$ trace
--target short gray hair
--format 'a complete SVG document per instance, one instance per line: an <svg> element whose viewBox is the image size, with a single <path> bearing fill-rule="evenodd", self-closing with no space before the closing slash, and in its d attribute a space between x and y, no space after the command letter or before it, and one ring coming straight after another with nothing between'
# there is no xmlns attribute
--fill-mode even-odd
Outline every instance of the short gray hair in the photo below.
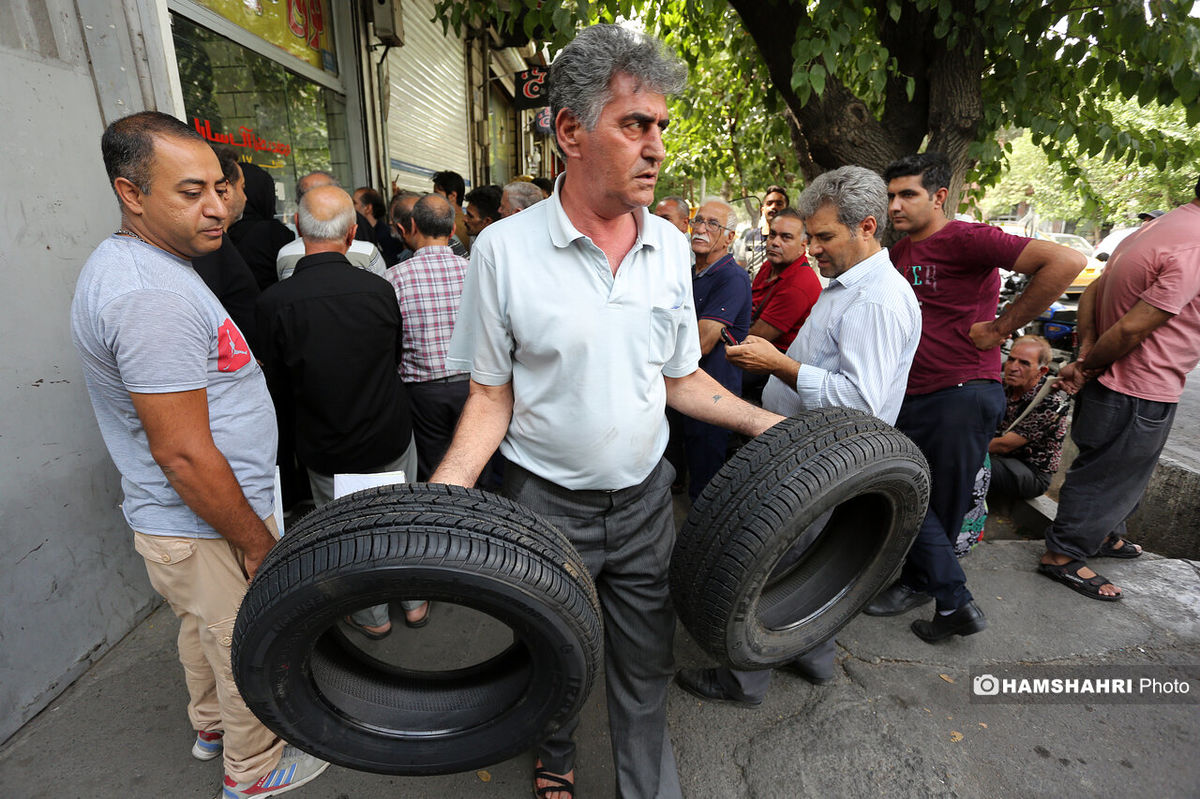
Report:
<svg viewBox="0 0 1200 799"><path fill-rule="evenodd" d="M350 195L342 191L346 201L342 208L332 218L322 219L315 216L311 208L311 191L306 192L300 199L297 214L297 224L302 238L317 241L342 241L356 223L356 212Z"/></svg>
<svg viewBox="0 0 1200 799"><path fill-rule="evenodd" d="M796 210L806 219L814 215L823 205L830 204L836 210L838 222L853 231L868 217L873 217L877 223L875 237L880 238L887 216L887 186L878 174L866 168L855 166L846 166L822 174L815 178L801 194L795 205Z"/></svg>
<svg viewBox="0 0 1200 799"><path fill-rule="evenodd" d="M503 193L508 195L510 205L516 210L523 210L545 199L541 189L531 182L523 181L514 181L504 186Z"/></svg>
<svg viewBox="0 0 1200 799"><path fill-rule="evenodd" d="M737 208L723 198L715 195L704 198L697 206L697 210L704 205L709 204L715 204L727 209L728 214L727 219L727 227L735 229L740 220L739 214Z"/></svg>
<svg viewBox="0 0 1200 799"><path fill-rule="evenodd" d="M610 84L618 73L630 74L643 88L664 95L672 95L681 92L686 84L687 67L657 39L614 24L597 24L584 29L555 58L549 73L550 90L549 95L552 119L556 120L560 111L569 110L589 132L595 128L604 106L610 100Z"/></svg>

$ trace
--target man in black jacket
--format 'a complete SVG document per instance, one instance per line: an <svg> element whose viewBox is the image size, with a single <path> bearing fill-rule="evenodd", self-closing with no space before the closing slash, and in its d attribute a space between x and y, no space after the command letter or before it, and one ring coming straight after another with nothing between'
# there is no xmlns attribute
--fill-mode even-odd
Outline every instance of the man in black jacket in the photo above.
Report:
<svg viewBox="0 0 1200 799"><path fill-rule="evenodd" d="M332 501L334 473L371 473L403 470L408 481L416 477L417 461L406 392L396 369L401 353L401 317L393 290L387 280L352 265L344 256L355 236L355 211L349 194L335 186L320 186L303 194L297 216L306 255L299 261L292 276L262 293L257 305L258 328L264 344L261 355L272 395L288 395L295 404L295 450L307 468L316 506ZM391 631L386 605L356 611L348 621L366 636L379 639ZM410 627L423 624L428 612L425 602L404 602Z"/></svg>

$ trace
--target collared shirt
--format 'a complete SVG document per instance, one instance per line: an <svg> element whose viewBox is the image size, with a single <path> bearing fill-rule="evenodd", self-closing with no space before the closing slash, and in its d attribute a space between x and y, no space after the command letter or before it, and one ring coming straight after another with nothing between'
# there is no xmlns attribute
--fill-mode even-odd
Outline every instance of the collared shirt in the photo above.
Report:
<svg viewBox="0 0 1200 799"><path fill-rule="evenodd" d="M1054 389L1013 428L1013 432L1027 439L1027 443L1006 454L1025 463L1034 471L1049 474L1056 473L1060 464L1062 444L1066 433L1071 396L1061 389ZM1007 399L1005 413L995 435L1002 436L1026 408L1049 377L1044 375L1035 385L1018 397Z"/></svg>
<svg viewBox="0 0 1200 799"><path fill-rule="evenodd" d="M356 239L353 240L345 257L352 265L382 277L388 267L379 249L372 242ZM277 274L281 281L292 275L299 260L305 256L305 249L303 239L298 237L279 250L276 263Z"/></svg>
<svg viewBox="0 0 1200 799"><path fill-rule="evenodd" d="M261 356L273 394L284 392L295 398L296 450L307 467L324 474L370 471L395 459L410 445L411 431L407 394L397 372L402 337L400 313L392 287L386 280L354 267L340 253L314 253L299 260L294 275L262 292L256 306L258 326L264 346Z"/></svg>
<svg viewBox="0 0 1200 799"><path fill-rule="evenodd" d="M605 253L570 222L555 191L549 199L488 226L476 239L447 363L449 369L470 369L475 382L496 386L512 382L515 410L500 452L525 469L568 489L616 489L638 484L648 476L663 455L667 438L664 377L684 377L697 370L699 342L686 240L666 222L642 208L633 212L638 236L614 276Z"/></svg>
<svg viewBox="0 0 1200 799"><path fill-rule="evenodd" d="M384 275L394 288L404 322L403 343L400 376L406 382L426 382L465 372L446 370L445 361L450 339L458 312L468 262L453 253L450 246L426 246L416 251L413 257L388 269Z"/></svg>
<svg viewBox="0 0 1200 799"><path fill-rule="evenodd" d="M904 398L909 368L920 339L922 323L920 309L910 285L893 267L885 248L830 280L786 355L801 364L794 390L772 375L763 393L763 406L769 410L788 415L816 407L851 407L867 412L893 425Z"/></svg>

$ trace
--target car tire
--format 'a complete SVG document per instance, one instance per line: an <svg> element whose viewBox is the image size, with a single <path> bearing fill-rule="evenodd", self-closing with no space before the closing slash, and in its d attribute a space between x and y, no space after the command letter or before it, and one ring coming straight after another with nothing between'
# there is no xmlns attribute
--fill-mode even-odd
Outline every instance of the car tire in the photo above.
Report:
<svg viewBox="0 0 1200 799"><path fill-rule="evenodd" d="M701 648L730 668L753 670L779 666L834 635L894 577L915 538L928 504L929 476L927 463L914 443L894 428L860 411L823 407L783 421L742 447L708 484L694 504L677 539L670 571L671 593L681 620Z"/></svg>
<svg viewBox="0 0 1200 799"><path fill-rule="evenodd" d="M582 708L599 669L602 634L598 599L586 567L563 534L518 504L480 491L445 485L412 484L370 489L333 501L297 523L264 560L243 601L234 630L232 656L235 679L246 704L265 725L288 742L320 758L358 770L397 775L432 775L472 770L505 760L535 745ZM384 663L348 643L338 621L356 609L403 598L451 602L486 613L512 629L513 645L485 661L460 670L420 671Z"/></svg>

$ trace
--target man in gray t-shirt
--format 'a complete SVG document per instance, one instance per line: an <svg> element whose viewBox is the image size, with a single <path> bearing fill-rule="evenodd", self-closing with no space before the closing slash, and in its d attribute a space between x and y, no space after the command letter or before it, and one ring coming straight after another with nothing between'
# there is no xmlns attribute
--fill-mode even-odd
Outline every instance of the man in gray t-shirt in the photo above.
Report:
<svg viewBox="0 0 1200 799"><path fill-rule="evenodd" d="M113 122L101 139L105 165L122 210L121 228L98 246L81 271L72 307L72 332L102 435L122 478L124 511L152 584L180 618L179 650L190 698L187 712L197 735L192 754L203 761L224 753L224 797L252 796L266 784L287 790L313 778L328 765L286 745L249 712L232 680L230 656L232 630L242 595L276 538L272 496L276 432L274 413L262 373L240 330L191 266L190 259L216 250L222 242L228 185L213 150L184 123L158 112L144 112Z"/></svg>

